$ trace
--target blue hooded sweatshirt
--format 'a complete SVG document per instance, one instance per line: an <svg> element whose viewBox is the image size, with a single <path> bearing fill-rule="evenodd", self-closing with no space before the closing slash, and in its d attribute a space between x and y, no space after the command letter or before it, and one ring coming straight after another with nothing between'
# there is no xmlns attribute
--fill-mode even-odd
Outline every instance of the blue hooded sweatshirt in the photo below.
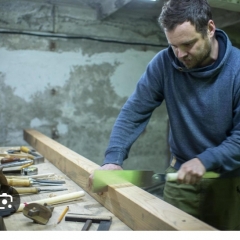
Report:
<svg viewBox="0 0 240 240"><path fill-rule="evenodd" d="M201 68L189 69L185 68L178 60L170 47L159 52L149 63L146 70L139 80L135 90L124 105L113 127L108 148L106 149L104 164L111 163L122 165L124 160L127 159L129 151L132 145L143 131L148 123L153 111L165 100L169 118L170 127L169 140L170 150L177 160L176 169L180 168L181 164L193 158L199 158L207 171L215 171L225 175L240 176L240 50L233 47L227 35L222 30L216 29L216 37L219 43L219 54L218 59L213 65Z"/></svg>

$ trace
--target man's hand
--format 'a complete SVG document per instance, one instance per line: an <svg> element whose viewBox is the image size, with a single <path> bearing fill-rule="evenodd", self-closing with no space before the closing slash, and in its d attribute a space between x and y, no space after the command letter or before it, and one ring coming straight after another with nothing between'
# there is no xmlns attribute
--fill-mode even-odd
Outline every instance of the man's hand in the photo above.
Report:
<svg viewBox="0 0 240 240"><path fill-rule="evenodd" d="M190 184L194 184L200 181L206 170L204 166L198 158L193 158L185 163L181 166L178 172L178 180L177 178L178 183Z"/></svg>
<svg viewBox="0 0 240 240"><path fill-rule="evenodd" d="M100 170L123 170L121 166L114 164L106 164L104 165L97 169ZM91 190L92 189L94 174L93 172L89 177L88 184L88 188ZM98 194L101 195L101 193Z"/></svg>

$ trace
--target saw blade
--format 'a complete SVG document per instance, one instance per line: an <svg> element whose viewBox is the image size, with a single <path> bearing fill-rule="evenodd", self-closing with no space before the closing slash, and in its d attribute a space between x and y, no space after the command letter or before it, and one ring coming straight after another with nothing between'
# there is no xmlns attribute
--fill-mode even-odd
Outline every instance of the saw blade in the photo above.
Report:
<svg viewBox="0 0 240 240"><path fill-rule="evenodd" d="M96 193L99 192L103 192L107 191L107 186L111 185L120 184L130 183L139 187L144 187L151 186L153 181L152 177L154 173L153 171L137 170L95 170L93 180L92 191Z"/></svg>

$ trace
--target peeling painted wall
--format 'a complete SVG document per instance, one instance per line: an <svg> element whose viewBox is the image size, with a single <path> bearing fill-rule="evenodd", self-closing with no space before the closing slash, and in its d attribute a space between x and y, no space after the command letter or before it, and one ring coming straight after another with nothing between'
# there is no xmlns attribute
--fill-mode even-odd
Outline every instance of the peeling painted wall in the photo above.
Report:
<svg viewBox="0 0 240 240"><path fill-rule="evenodd" d="M1 62L0 67L0 145L5 146L24 145L22 134L23 128L34 128L96 163L102 164L110 133L115 120L123 104L134 89L137 82L149 62L160 48L150 48L112 43L75 39L64 39L8 34L1 34L0 53ZM168 154L167 145L167 113L164 105L155 111L151 120L145 131L133 146L129 158L124 165L126 169L138 168L143 169L153 169L160 172L165 168Z"/></svg>
<svg viewBox="0 0 240 240"><path fill-rule="evenodd" d="M88 1L79 1L77 6L61 4L57 5L36 0L20 1L12 1L0 0L0 116L0 146L12 146L25 145L22 134L24 128L33 128L52 138L85 157L101 165L108 142L113 124L122 106L133 91L138 80L153 56L167 43L157 24L156 4L160 7L162 3L149 4L143 1L136 1L119 10L102 21L97 20L96 10L89 7ZM165 104L155 111L145 131L133 145L128 159L124 165L126 169L149 169L161 172L165 169L168 160L167 127L168 119ZM154 14L146 16L146 10ZM56 37L49 37L52 33Z"/></svg>

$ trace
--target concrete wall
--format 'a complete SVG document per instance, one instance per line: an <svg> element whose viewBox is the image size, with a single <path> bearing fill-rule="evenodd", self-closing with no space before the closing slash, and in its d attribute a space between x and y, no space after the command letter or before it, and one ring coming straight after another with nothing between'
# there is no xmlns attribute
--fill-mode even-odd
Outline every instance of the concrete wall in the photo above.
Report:
<svg viewBox="0 0 240 240"><path fill-rule="evenodd" d="M112 126L123 104L134 89L137 82L150 60L161 48L160 39L164 39L156 23L156 18L148 19L143 19L141 13L136 17L133 13L127 21L126 12L120 12L103 22L96 22L93 9L78 9L71 7L58 6L53 15L53 5L47 4L33 3L19 4L4 0L0 11L0 39L0 146L10 146L25 145L22 134L24 128L34 128L100 165L104 156ZM165 169L168 158L167 135L167 116L165 104L155 111L145 131L133 146L129 158L125 164L125 169L150 169L160 173ZM96 38L97 40L82 38L88 36ZM51 33L56 34L51 37L43 35ZM34 35L19 34L23 31ZM71 38L72 34L80 38ZM3 33L6 29L9 33ZM124 44L118 43L124 40Z"/></svg>

